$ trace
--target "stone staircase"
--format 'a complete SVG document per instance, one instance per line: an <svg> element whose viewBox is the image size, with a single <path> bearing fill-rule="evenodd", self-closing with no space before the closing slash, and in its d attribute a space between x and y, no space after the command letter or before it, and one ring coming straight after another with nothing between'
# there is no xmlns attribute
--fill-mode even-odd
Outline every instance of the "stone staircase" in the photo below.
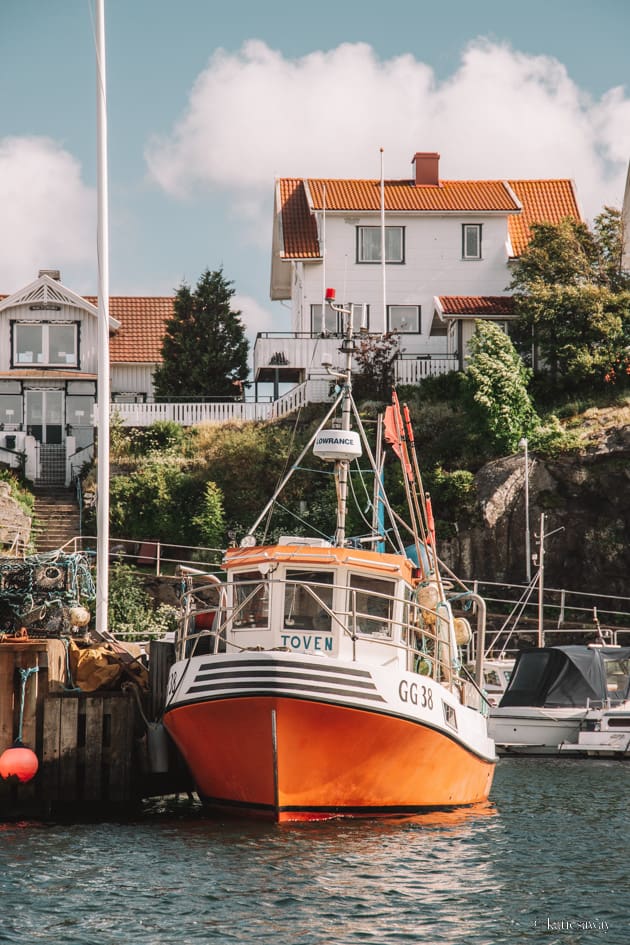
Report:
<svg viewBox="0 0 630 945"><path fill-rule="evenodd" d="M73 490L60 486L46 486L39 484L34 489L35 498L34 513L35 519L32 531L36 552L44 552L58 549L80 533L80 521L79 508Z"/></svg>

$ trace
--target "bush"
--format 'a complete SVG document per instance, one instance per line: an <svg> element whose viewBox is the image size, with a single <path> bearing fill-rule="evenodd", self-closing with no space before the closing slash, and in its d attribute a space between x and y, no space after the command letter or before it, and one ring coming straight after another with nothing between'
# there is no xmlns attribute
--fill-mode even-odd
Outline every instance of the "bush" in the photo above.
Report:
<svg viewBox="0 0 630 945"><path fill-rule="evenodd" d="M203 485L196 477L183 471L175 461L156 457L137 470L126 475L113 477L110 486L110 521L113 533L122 538L154 539L177 544L196 544L197 530L193 520L196 511L202 504Z"/></svg>
<svg viewBox="0 0 630 945"><path fill-rule="evenodd" d="M207 481L205 489L205 494L202 501L202 510L193 518L193 522L198 530L199 544L211 548L220 548L224 546L226 530L223 507L223 497L220 489L213 481Z"/></svg>
<svg viewBox="0 0 630 945"><path fill-rule="evenodd" d="M476 330L469 344L470 355L466 376L466 386L471 418L477 425L479 432L485 435L493 449L506 453L516 452L521 437L530 435L540 424L526 388L532 373L525 365L508 337L499 327L488 321L477 320Z"/></svg>
<svg viewBox="0 0 630 945"><path fill-rule="evenodd" d="M181 451L187 439L186 429L174 421L166 420L164 421L156 421L148 427L136 430L134 438L134 451L142 455L147 455L155 452L172 453Z"/></svg>
<svg viewBox="0 0 630 945"><path fill-rule="evenodd" d="M130 566L118 561L110 568L108 602L109 630L122 640L145 640L161 638L166 632L172 632L176 629L179 616L177 608L162 603L154 609L150 596L144 589L140 579Z"/></svg>

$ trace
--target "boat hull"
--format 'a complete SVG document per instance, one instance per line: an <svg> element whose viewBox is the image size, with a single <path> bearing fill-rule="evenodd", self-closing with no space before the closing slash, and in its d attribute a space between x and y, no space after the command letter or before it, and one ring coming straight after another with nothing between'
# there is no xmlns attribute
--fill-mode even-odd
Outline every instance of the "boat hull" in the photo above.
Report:
<svg viewBox="0 0 630 945"><path fill-rule="evenodd" d="M556 709L529 707L513 708L515 707L490 709L489 734L494 739L498 754L542 754L553 755L562 753L560 747L562 743L572 743L577 741L581 723L586 713L586 709Z"/></svg>
<svg viewBox="0 0 630 945"><path fill-rule="evenodd" d="M212 808L267 818L274 821L317 820L338 816L375 817L471 805L487 800L494 771L494 762L475 753L456 739L428 725L379 711L283 696L246 696L195 702L172 707L165 716L165 724L191 770L201 798Z"/></svg>

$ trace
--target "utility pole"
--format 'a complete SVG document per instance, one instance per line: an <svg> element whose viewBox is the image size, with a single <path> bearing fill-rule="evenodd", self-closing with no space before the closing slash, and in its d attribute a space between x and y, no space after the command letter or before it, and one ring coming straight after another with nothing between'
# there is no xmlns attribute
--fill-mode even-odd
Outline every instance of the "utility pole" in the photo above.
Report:
<svg viewBox="0 0 630 945"><path fill-rule="evenodd" d="M526 574L527 584L531 584L531 555L530 532L529 497L529 473L528 450L528 440L524 436L519 442L519 447L524 450L525 476L524 475L525 491L525 544Z"/></svg>

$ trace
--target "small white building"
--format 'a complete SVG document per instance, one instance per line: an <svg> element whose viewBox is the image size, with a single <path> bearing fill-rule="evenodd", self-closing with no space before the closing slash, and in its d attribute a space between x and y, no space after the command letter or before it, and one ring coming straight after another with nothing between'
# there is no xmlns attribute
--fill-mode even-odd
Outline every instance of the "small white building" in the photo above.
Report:
<svg viewBox="0 0 630 945"><path fill-rule="evenodd" d="M339 304L353 310L353 319L366 325L370 333L398 332L402 351L397 367L399 382L414 382L428 374L463 368L475 318L494 319L505 327L513 315L508 286L511 280L510 265L528 244L533 222L556 223L568 216L582 220L572 180L441 180L438 153L415 153L412 162L413 176L395 180L284 178L276 179L271 274L271 299L290 303L292 332L259 334L254 351L254 380L299 383L321 371L321 353L336 350L331 340L341 330L337 315L325 302L325 288L335 287ZM385 266L380 247L385 244Z"/></svg>
<svg viewBox="0 0 630 945"><path fill-rule="evenodd" d="M94 437L94 408L97 396L97 298L82 297L63 285L57 270L42 270L35 281L9 296L0 296L0 461L14 465L24 461L26 477L36 482L68 483L72 475L92 454ZM173 314L173 298L110 297L110 352L112 401L122 403L151 401L153 397L153 371L160 359L160 349L167 319Z"/></svg>

